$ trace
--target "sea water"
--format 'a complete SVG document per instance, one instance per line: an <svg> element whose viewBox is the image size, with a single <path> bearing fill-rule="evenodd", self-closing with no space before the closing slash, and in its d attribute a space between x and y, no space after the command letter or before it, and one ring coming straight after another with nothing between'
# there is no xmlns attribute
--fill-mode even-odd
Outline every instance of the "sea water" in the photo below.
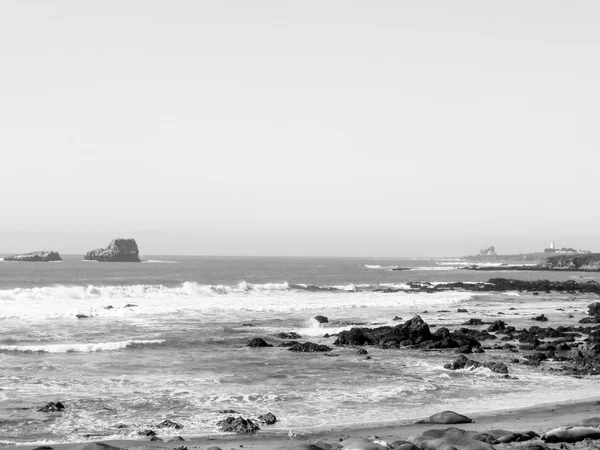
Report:
<svg viewBox="0 0 600 450"><path fill-rule="evenodd" d="M139 438L139 433L169 418L185 426L180 430L161 429L160 435L194 436L218 433L217 422L228 415L218 412L229 408L248 418L271 412L279 418L277 424L263 428L268 431L308 431L352 423L407 421L448 409L465 413L587 397L597 384L594 378L575 379L546 369L558 364L549 361L540 368L509 363L510 379L485 369L450 371L442 367L457 357L450 351L386 350L368 347L368 355L357 354L357 348L333 346L337 332L356 326L396 325L418 314L431 325L455 328L472 316L491 322L499 318L519 328L532 326L531 318L543 312L551 319L542 326L577 323L595 297L587 295L557 294L445 292L411 292L407 282L484 281L494 276L528 279L548 278L557 279L580 278L578 273L502 272L477 272L461 270L469 262L451 259L285 258L149 256L143 263L95 263L73 256L60 263L0 262L0 445L79 442L116 438ZM303 336L298 340L330 345L331 353L295 353L277 345L285 341L273 335L293 331ZM61 413L44 413L37 410L50 401L62 401L67 408ZM476 357L509 362L513 356L494 349ZM245 345L254 337L262 337L275 347L251 349ZM315 315L328 316L329 323L316 322Z"/></svg>

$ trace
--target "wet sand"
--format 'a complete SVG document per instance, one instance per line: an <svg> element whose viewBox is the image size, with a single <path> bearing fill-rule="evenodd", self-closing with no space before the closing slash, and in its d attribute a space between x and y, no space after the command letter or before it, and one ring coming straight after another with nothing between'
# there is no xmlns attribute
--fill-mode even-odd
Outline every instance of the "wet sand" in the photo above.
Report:
<svg viewBox="0 0 600 450"><path fill-rule="evenodd" d="M139 450L152 449L172 449L183 445L190 450L205 450L215 446L223 450L238 449L263 449L267 450L308 448L307 444L322 442L333 444L338 443L342 440L355 437L378 438L390 443L396 440L410 440L429 429L443 429L454 426L461 429L482 432L494 429L501 429L520 432L533 431L540 435L559 426L581 425L587 420L596 418L600 424L600 396L595 396L583 402L547 403L520 409L508 409L478 414L468 414L474 423L451 425L429 424L403 424L400 417L397 422L382 424L372 424L352 425L352 428L338 427L311 433L297 433L292 437L284 434L261 431L254 435L237 435L233 434L196 437L187 437L182 433L186 441L164 441L135 440L101 441L112 446L122 448L134 448ZM67 444L53 445L53 449L62 450L101 450L100 446L88 444ZM599 445L577 444L576 448L600 448L600 441L591 441ZM524 443L512 443L510 444L495 444L496 448L511 448ZM36 448L36 446L13 446L4 448L27 450ZM548 444L553 448L565 448L563 444ZM529 442L542 442L537 439Z"/></svg>

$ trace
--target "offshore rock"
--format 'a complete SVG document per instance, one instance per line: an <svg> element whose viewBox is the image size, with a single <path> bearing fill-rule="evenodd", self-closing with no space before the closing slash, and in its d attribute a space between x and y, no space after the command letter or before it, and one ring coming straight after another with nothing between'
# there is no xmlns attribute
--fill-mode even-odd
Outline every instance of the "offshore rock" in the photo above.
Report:
<svg viewBox="0 0 600 450"><path fill-rule="evenodd" d="M84 257L85 260L93 260L103 262L140 262L139 251L136 241L133 239L124 239L119 238L112 240L108 247L96 249L88 252Z"/></svg>
<svg viewBox="0 0 600 450"><path fill-rule="evenodd" d="M489 247L484 249L481 249L478 255L479 256L498 256L493 245Z"/></svg>
<svg viewBox="0 0 600 450"><path fill-rule="evenodd" d="M268 414L261 415L257 418L261 421L268 425L276 424L277 420L277 419L275 415L270 412L266 413Z"/></svg>
<svg viewBox="0 0 600 450"><path fill-rule="evenodd" d="M52 251L37 251L34 252L9 256L4 258L4 261L34 262L40 262L63 261L58 252Z"/></svg>
<svg viewBox="0 0 600 450"><path fill-rule="evenodd" d="M259 347L272 347L274 346L268 343L263 339L261 338L253 338L248 342L247 346L256 348Z"/></svg>
<svg viewBox="0 0 600 450"><path fill-rule="evenodd" d="M37 410L43 412L58 412L62 411L66 408L65 407L63 403L59 401L55 402L57 403L51 402L50 402Z"/></svg>
<svg viewBox="0 0 600 450"><path fill-rule="evenodd" d="M543 267L550 270L554 269L592 271L600 271L600 253L588 253L586 254L569 254L552 256L547 258L541 265Z"/></svg>
<svg viewBox="0 0 600 450"><path fill-rule="evenodd" d="M483 363L473 360L469 359L462 354L459 358L452 363L444 365L444 368L451 370L455 370L469 368L474 369L480 367L484 367L489 369L494 372L502 374L508 374L508 368L504 363L500 362L489 362Z"/></svg>
<svg viewBox="0 0 600 450"><path fill-rule="evenodd" d="M310 342L300 343L296 342L288 349L289 351L302 352L325 352L330 351L333 349L325 345L322 345Z"/></svg>

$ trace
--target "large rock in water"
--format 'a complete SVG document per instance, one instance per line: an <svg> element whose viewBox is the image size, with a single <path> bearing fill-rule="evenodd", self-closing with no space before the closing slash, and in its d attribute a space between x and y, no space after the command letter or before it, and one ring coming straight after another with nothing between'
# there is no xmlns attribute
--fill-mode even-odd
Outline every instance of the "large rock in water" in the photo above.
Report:
<svg viewBox="0 0 600 450"><path fill-rule="evenodd" d="M140 262L139 251L136 241L133 239L124 239L119 238L112 240L108 247L96 249L88 252L84 257L84 259L105 262Z"/></svg>
<svg viewBox="0 0 600 450"><path fill-rule="evenodd" d="M493 245L489 247L484 249L481 249L478 255L479 256L498 256Z"/></svg>
<svg viewBox="0 0 600 450"><path fill-rule="evenodd" d="M58 252L52 251L37 251L34 252L9 256L4 258L5 261L11 261L34 262L40 262L63 261Z"/></svg>

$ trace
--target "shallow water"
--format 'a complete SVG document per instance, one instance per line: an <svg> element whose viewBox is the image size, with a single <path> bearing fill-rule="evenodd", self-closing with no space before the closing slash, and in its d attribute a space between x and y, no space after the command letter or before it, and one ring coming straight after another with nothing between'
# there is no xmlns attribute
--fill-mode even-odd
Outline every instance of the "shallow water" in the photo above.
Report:
<svg viewBox="0 0 600 450"><path fill-rule="evenodd" d="M442 367L457 356L449 352L368 349L370 360L356 353L356 349L333 347L335 337L322 337L356 325L396 324L395 315L406 320L419 313L431 326L457 327L470 316L492 321L499 318L518 328L532 326L531 317L543 312L551 319L541 327L578 322L595 297L583 295L555 294L535 296L525 293L477 294L467 292L423 293L381 293L372 289L391 285L401 287L408 281L481 281L496 276L519 278L548 278L545 272L471 272L459 270L456 260L379 260L320 258L197 258L172 256L148 258L168 262L101 264L66 258L64 263L0 263L0 444L77 442L102 438L137 437L137 433L168 418L185 425L183 430L161 431L161 435L176 434L184 436L215 433L221 410L230 408L250 417L272 411L280 420L268 430L307 429L353 422L408 420L451 408L464 413L546 402L551 391L553 401L583 398L598 384L593 378L577 379L526 366L510 365L511 380L485 369L451 372ZM332 346L330 354L298 354L279 347L251 349L244 344L257 335L276 345L280 342L273 333L295 331L309 341ZM36 410L47 402L59 400L68 406L62 413L41 413ZM476 358L509 361L514 355L491 350ZM319 313L330 318L329 324L319 324L312 318ZM552 278L578 277L577 273L551 274ZM414 268L408 271L390 271L397 266ZM456 313L458 307L468 309L468 314Z"/></svg>

